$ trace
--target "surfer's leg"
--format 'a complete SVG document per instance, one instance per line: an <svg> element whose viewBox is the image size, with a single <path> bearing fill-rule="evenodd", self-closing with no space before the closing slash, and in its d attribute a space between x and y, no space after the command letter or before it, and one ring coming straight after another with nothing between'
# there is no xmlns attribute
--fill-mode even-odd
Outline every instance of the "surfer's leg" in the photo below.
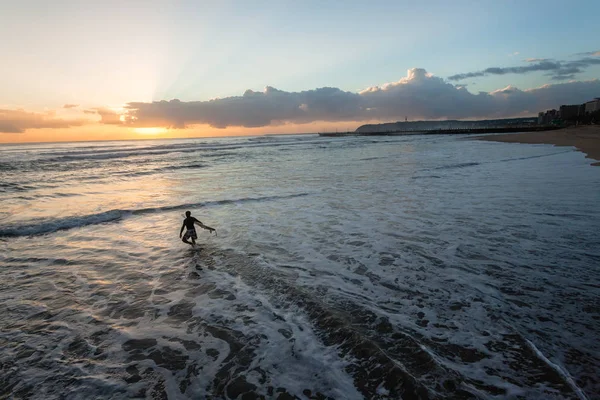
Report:
<svg viewBox="0 0 600 400"><path fill-rule="evenodd" d="M192 245L194 244L194 232L187 230L182 239L183 242L187 244ZM192 242L188 241L189 238L190 240L191 238Z"/></svg>

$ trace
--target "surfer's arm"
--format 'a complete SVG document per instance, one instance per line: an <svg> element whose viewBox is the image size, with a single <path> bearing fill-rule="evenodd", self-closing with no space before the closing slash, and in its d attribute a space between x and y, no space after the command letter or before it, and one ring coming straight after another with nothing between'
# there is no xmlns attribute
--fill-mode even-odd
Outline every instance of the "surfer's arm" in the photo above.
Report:
<svg viewBox="0 0 600 400"><path fill-rule="evenodd" d="M183 223L181 228L180 231L179 237L181 237L182 234L185 226L185 223Z"/></svg>
<svg viewBox="0 0 600 400"><path fill-rule="evenodd" d="M215 231L215 229L208 226L204 224L200 221L199 220L195 220L195 223L199 225L201 227L212 232L213 231Z"/></svg>

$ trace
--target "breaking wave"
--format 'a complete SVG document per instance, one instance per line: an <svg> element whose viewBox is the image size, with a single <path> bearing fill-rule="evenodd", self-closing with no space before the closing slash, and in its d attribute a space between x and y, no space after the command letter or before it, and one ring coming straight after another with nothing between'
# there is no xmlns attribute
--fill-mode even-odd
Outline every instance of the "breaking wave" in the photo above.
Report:
<svg viewBox="0 0 600 400"><path fill-rule="evenodd" d="M50 220L37 224L18 226L10 226L0 228L0 238L5 237L16 237L42 235L58 231L105 223L118 221L129 216L172 211L198 207L217 206L231 204L240 204L250 202L272 201L307 196L308 192L281 196L250 197L238 199L229 199L196 203L190 203L161 207L154 207L138 209L116 209L94 214Z"/></svg>

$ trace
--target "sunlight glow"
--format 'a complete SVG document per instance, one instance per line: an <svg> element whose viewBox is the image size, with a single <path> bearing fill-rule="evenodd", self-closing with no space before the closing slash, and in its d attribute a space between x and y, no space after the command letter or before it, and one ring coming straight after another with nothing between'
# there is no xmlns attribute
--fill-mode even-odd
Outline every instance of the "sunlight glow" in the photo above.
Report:
<svg viewBox="0 0 600 400"><path fill-rule="evenodd" d="M167 132L167 128L157 127L149 127L147 128L134 128L134 132L141 134L153 135L165 133Z"/></svg>

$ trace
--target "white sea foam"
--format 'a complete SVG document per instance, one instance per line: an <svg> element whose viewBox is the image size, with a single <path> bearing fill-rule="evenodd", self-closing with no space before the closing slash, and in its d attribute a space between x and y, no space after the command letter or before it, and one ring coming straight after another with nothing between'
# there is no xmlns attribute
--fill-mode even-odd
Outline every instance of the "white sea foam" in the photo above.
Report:
<svg viewBox="0 0 600 400"><path fill-rule="evenodd" d="M550 361L529 339L525 339L526 342L536 354L539 357L546 363L558 372L573 389L574 391L581 400L588 400L588 398L582 390L576 385L571 376L566 370L559 365Z"/></svg>

